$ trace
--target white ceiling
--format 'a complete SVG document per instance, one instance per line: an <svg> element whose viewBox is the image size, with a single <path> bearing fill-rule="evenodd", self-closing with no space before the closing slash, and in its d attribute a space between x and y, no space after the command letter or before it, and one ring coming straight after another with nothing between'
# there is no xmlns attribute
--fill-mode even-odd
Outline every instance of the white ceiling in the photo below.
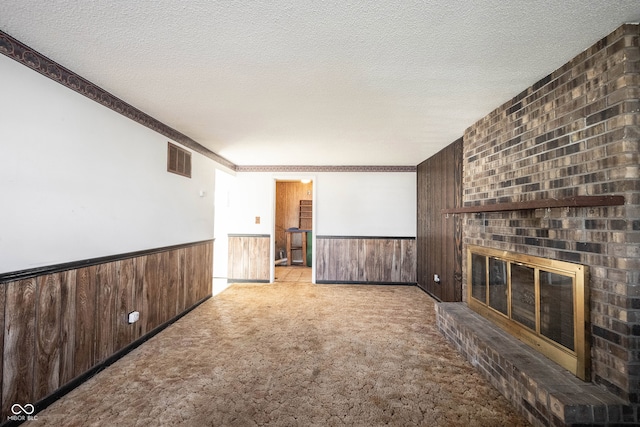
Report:
<svg viewBox="0 0 640 427"><path fill-rule="evenodd" d="M107 0L0 0L0 29L129 103L239 165L416 165L460 137L468 126L566 62L625 22L640 22L640 0L475 0L317 1Z"/></svg>

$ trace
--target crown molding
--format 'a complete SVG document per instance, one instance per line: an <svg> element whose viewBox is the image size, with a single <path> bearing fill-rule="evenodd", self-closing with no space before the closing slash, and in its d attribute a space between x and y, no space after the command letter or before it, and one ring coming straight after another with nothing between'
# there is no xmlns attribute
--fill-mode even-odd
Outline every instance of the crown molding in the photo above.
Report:
<svg viewBox="0 0 640 427"><path fill-rule="evenodd" d="M76 92L178 143L213 160L222 165L232 170L236 170L236 165L183 134L152 117L120 99L84 78L55 62L24 44L6 33L0 31L0 53Z"/></svg>

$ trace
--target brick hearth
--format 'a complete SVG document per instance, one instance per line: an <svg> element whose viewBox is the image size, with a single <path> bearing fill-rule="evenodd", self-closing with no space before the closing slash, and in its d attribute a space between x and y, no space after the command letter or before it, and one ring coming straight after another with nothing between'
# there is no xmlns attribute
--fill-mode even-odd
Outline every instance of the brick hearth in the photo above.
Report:
<svg viewBox="0 0 640 427"><path fill-rule="evenodd" d="M508 334L469 308L463 303L438 303L436 307L437 326L449 341L535 426L594 425L620 424L624 423L635 424L639 421L633 408L622 399L592 383L582 381L563 368Z"/></svg>

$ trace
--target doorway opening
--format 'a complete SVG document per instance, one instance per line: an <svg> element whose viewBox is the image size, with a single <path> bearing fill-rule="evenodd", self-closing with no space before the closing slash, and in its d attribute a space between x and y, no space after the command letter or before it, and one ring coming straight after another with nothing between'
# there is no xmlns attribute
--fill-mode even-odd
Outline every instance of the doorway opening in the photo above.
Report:
<svg viewBox="0 0 640 427"><path fill-rule="evenodd" d="M300 281L310 281L313 262L312 258L313 248L313 193L313 181L309 179L277 179L275 185L275 206L274 255L275 270L274 281Z"/></svg>

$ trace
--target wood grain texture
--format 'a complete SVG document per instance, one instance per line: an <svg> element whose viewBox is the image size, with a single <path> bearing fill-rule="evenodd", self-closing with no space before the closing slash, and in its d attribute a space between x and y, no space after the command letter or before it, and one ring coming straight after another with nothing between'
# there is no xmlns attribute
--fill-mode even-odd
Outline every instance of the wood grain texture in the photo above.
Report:
<svg viewBox="0 0 640 427"><path fill-rule="evenodd" d="M415 283L415 239L387 237L389 238L346 237L332 236L318 236L316 252L317 261L316 268L316 277L318 281L342 282L383 283Z"/></svg>
<svg viewBox="0 0 640 427"><path fill-rule="evenodd" d="M143 280L142 303L139 304L140 320L142 330L142 334L152 331L159 323L159 309L155 307L158 297L159 258L159 254L153 254L144 258L144 267Z"/></svg>
<svg viewBox="0 0 640 427"><path fill-rule="evenodd" d="M213 242L209 242L204 245L205 246L204 261L205 281L200 298L202 299L208 296L212 295L213 280L214 274L214 267L213 263L214 257L214 246Z"/></svg>
<svg viewBox="0 0 640 427"><path fill-rule="evenodd" d="M114 262L98 265L96 271L96 344L96 363L101 362L114 353L116 332L116 318L117 274L117 264Z"/></svg>
<svg viewBox="0 0 640 427"><path fill-rule="evenodd" d="M212 295L213 265L213 242L209 242L196 246L196 262L198 266L197 270L198 278L198 282L195 287L196 291L195 304L206 297Z"/></svg>
<svg viewBox="0 0 640 427"><path fill-rule="evenodd" d="M176 306L176 310L179 314L186 309L186 283L185 278L186 252L185 248L181 248L178 252L177 264L179 280L177 289Z"/></svg>
<svg viewBox="0 0 640 427"><path fill-rule="evenodd" d="M180 314L211 294L213 243L208 241L186 246L64 271L58 271L17 281L8 282L0 286L0 317L4 332L0 337L2 409L0 416L4 419L9 416L12 403L36 404L38 400L45 398L152 330ZM140 311L140 321L130 325L127 321L128 313L135 310Z"/></svg>
<svg viewBox="0 0 640 427"><path fill-rule="evenodd" d="M135 275L135 288L134 292L135 300L135 311L142 311L144 304L144 279L147 255L146 256L133 258ZM142 313L140 313L140 320L132 325L133 327L132 333L134 334L134 338L137 339L141 337L146 333L145 329L146 325L143 321ZM128 311L134 311L132 309Z"/></svg>
<svg viewBox="0 0 640 427"><path fill-rule="evenodd" d="M163 294L165 311L165 321L170 319L179 314L177 301L178 295L178 290L179 286L182 286L182 275L180 270L181 266L180 259L180 250L174 250L166 253L164 255L163 265L166 266L166 283Z"/></svg>
<svg viewBox="0 0 640 427"><path fill-rule="evenodd" d="M442 210L459 206L462 198L462 139L459 139L429 159L418 165L417 180L417 216L418 220L416 254L417 264L416 268L418 285L441 301L462 301L462 246L461 242L462 230L461 218L457 215L442 215ZM440 284L433 281L436 273L440 278Z"/></svg>
<svg viewBox="0 0 640 427"><path fill-rule="evenodd" d="M96 266L78 269L76 275L76 296L75 319L75 338L74 361L74 377L84 373L94 365L96 360L96 350L95 346L96 340L96 327L95 323L96 313L96 298L97 294L96 275Z"/></svg>
<svg viewBox="0 0 640 427"><path fill-rule="evenodd" d="M169 252L164 252L159 254L158 255L158 274L157 281L158 285L156 298L158 299L157 310L158 314L157 319L157 325L162 324L170 319L170 314L168 308L168 290L170 286L170 270L172 270L169 257Z"/></svg>
<svg viewBox="0 0 640 427"><path fill-rule="evenodd" d="M133 259L127 259L116 262L116 277L115 316L115 322L114 351L118 351L136 339L135 328L135 324L128 324L128 313L136 308L135 301L136 281L135 272L135 264Z"/></svg>
<svg viewBox="0 0 640 427"><path fill-rule="evenodd" d="M185 249L185 263L184 267L185 293L185 303L186 307L191 307L196 301L197 296L196 291L198 283L198 273L197 247L190 247Z"/></svg>
<svg viewBox="0 0 640 427"><path fill-rule="evenodd" d="M6 285L5 319L3 365L3 387L2 391L3 411L3 417L8 414L12 404L17 403L22 404L33 403L33 389L35 354L35 330L37 290L37 279L28 279L23 281L11 282Z"/></svg>
<svg viewBox="0 0 640 427"><path fill-rule="evenodd" d="M60 332L60 385L64 385L70 381L75 377L75 368L76 308L76 292L77 270L58 273L60 276L60 299L61 303L59 324Z"/></svg>
<svg viewBox="0 0 640 427"><path fill-rule="evenodd" d="M260 281L269 280L270 276L269 260L270 258L270 236L253 236L231 235L229 238L229 261L228 270L229 280L258 280Z"/></svg>
<svg viewBox="0 0 640 427"><path fill-rule="evenodd" d="M34 386L33 399L38 400L50 394L60 386L60 332L61 311L62 305L61 278L59 273L38 277L38 284L36 310L36 340L34 374Z"/></svg>

